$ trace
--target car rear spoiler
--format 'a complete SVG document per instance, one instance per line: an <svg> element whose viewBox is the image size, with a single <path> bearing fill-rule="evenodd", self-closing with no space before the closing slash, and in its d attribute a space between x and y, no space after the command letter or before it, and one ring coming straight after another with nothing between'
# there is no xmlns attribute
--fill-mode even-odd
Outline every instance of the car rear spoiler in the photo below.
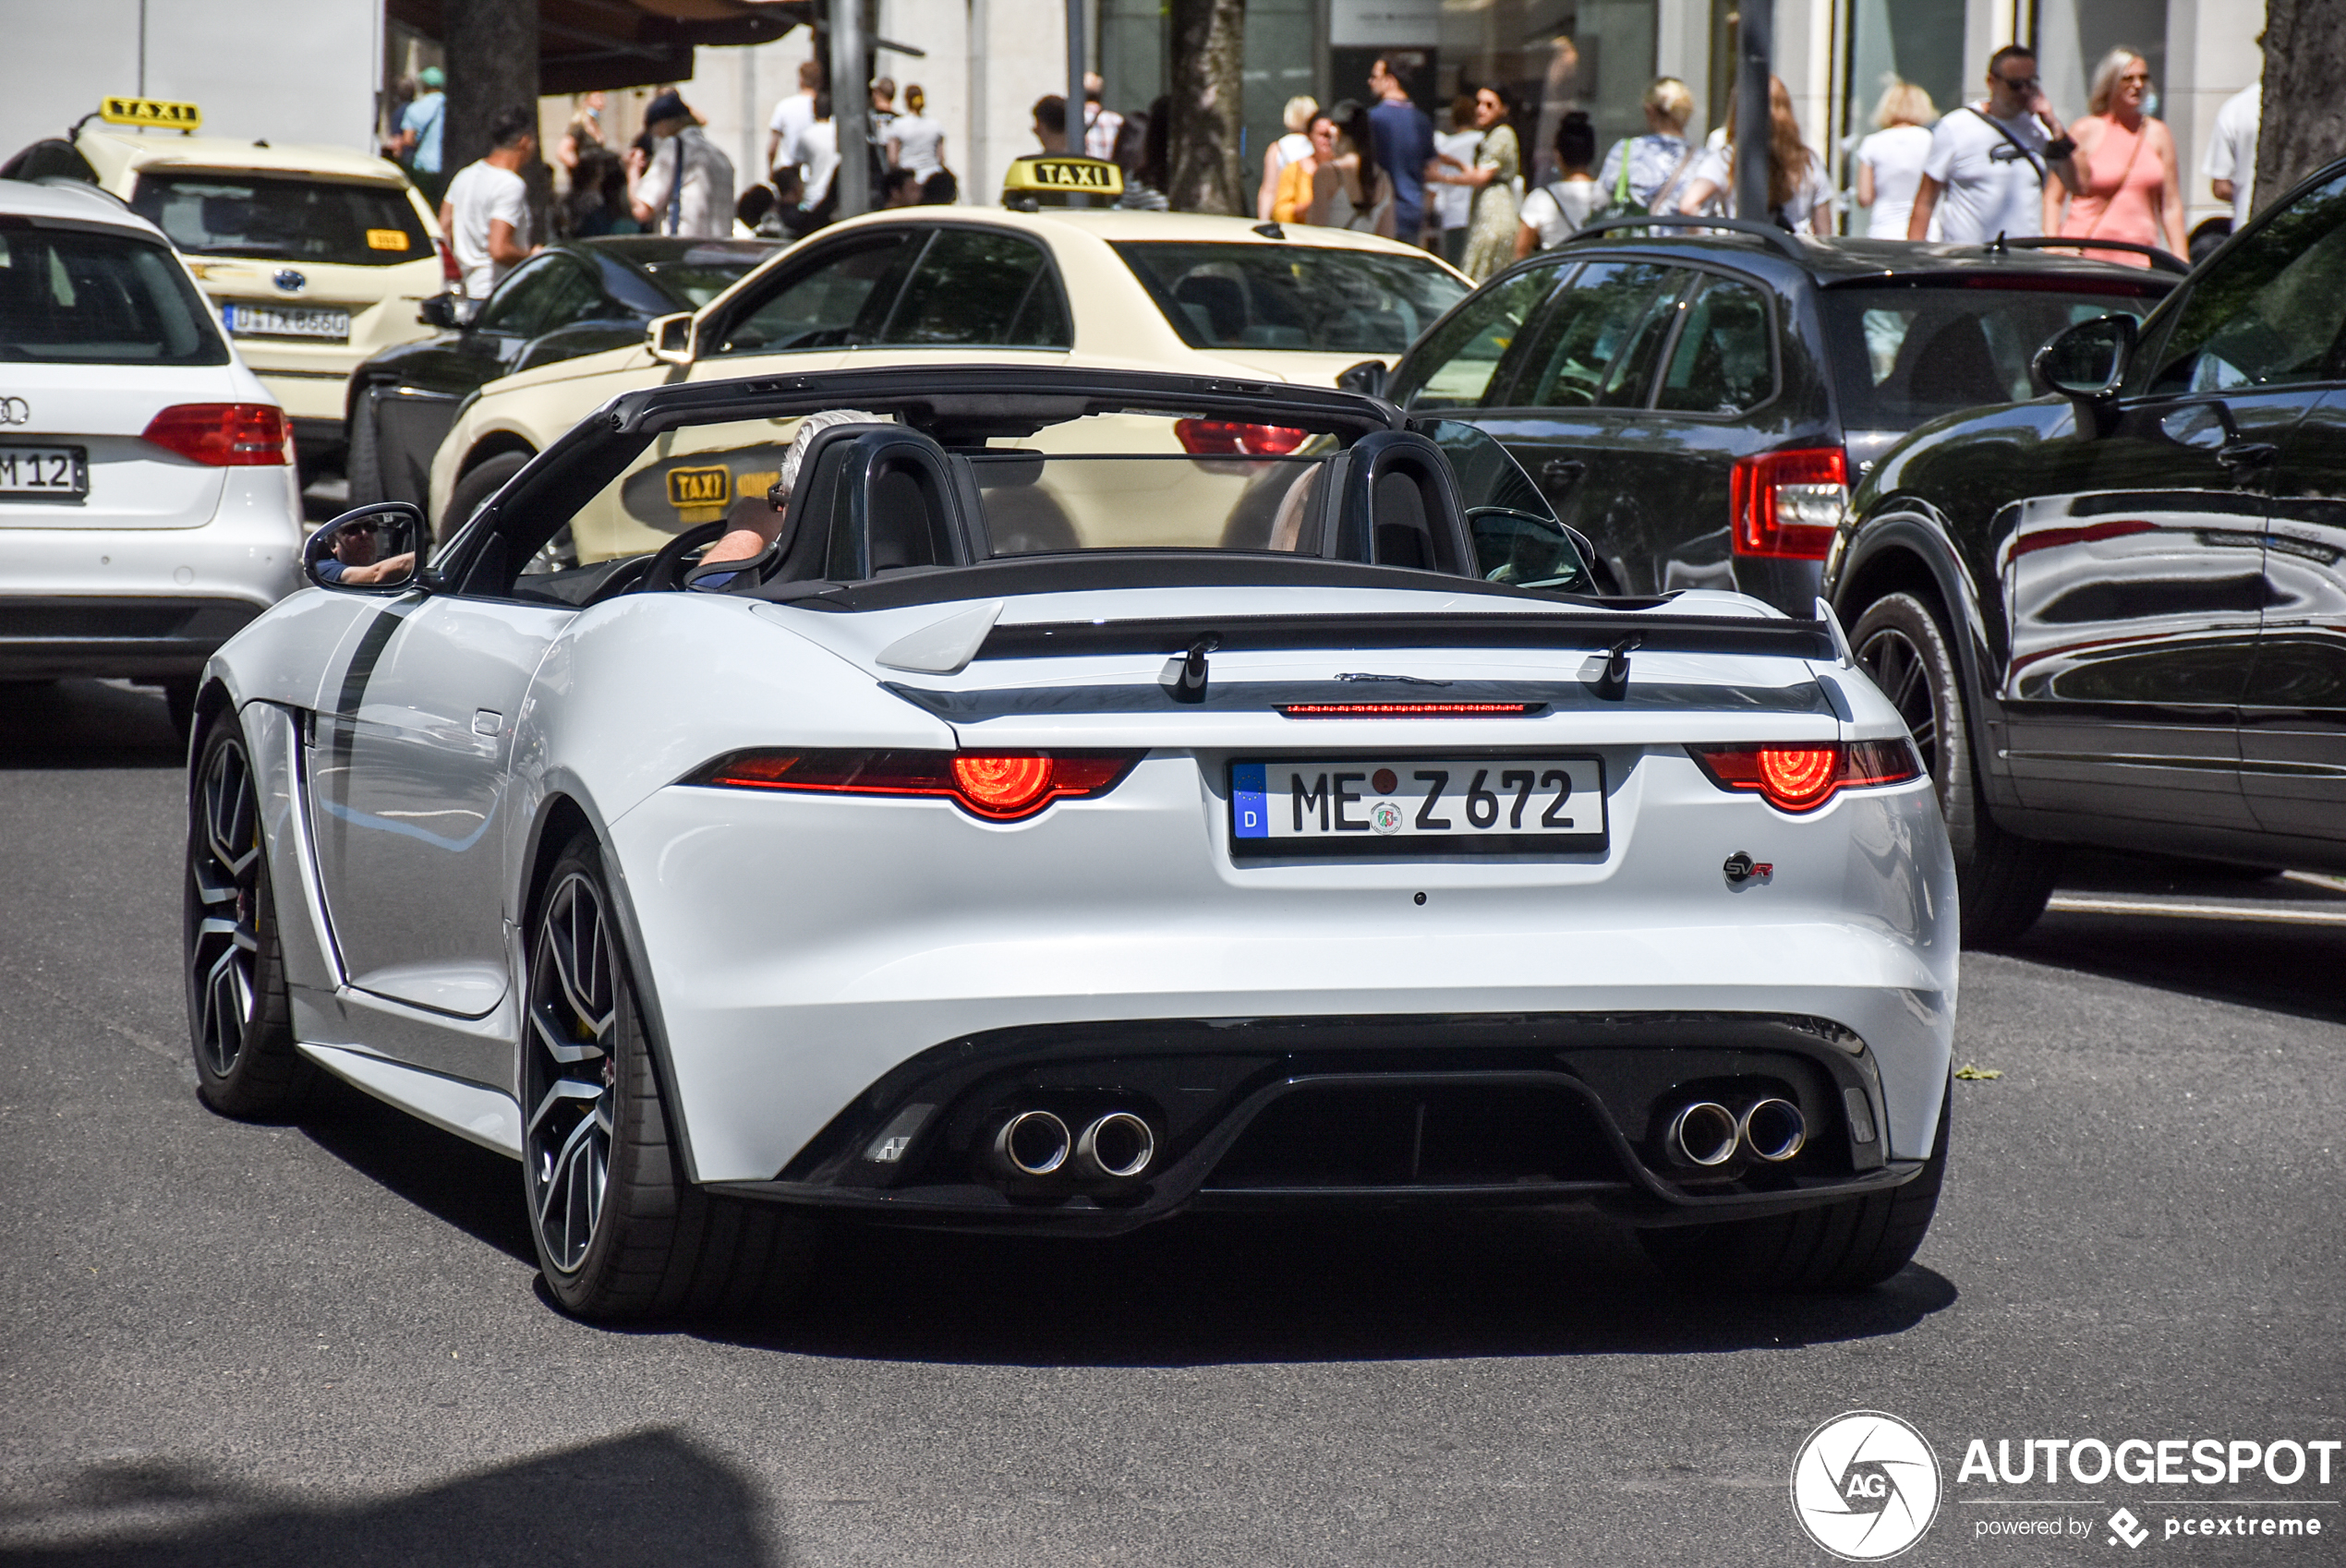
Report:
<svg viewBox="0 0 2346 1568"><path fill-rule="evenodd" d="M1544 648L1661 652L1710 653L1839 661L1841 645L1831 621L1772 618L1592 612L1562 614L1352 614L1196 617L996 624L974 655L980 660L1135 654L1179 656L1201 646L1217 652L1328 648Z"/></svg>

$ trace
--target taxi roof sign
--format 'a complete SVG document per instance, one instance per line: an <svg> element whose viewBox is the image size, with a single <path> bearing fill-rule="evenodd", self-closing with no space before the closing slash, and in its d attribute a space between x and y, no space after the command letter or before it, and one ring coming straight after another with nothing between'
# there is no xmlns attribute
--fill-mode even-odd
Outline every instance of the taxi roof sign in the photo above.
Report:
<svg viewBox="0 0 2346 1568"><path fill-rule="evenodd" d="M191 132L200 127L203 119L200 106L194 103L163 101L135 97L108 96L103 99L98 116L105 124L159 127Z"/></svg>
<svg viewBox="0 0 2346 1568"><path fill-rule="evenodd" d="M1040 202L1050 201L1063 202L1072 195L1119 197L1124 191L1123 171L1114 163L1082 156L1037 155L1013 160L1006 173L1002 192L1006 199L1019 198Z"/></svg>

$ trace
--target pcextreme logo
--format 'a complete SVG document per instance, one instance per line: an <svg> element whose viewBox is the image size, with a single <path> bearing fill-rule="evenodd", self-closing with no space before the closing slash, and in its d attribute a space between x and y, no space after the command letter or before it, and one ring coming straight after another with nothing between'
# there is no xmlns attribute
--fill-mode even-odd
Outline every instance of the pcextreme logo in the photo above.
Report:
<svg viewBox="0 0 2346 1568"><path fill-rule="evenodd" d="M1897 1417L1876 1411L1853 1411L1826 1421L1810 1433L1797 1450L1791 1477L1791 1505L1803 1529L1817 1545L1835 1556L1851 1562L1875 1562L1897 1556L1921 1538L1936 1515L1941 1502L1941 1475L1936 1455L1916 1428Z"/></svg>

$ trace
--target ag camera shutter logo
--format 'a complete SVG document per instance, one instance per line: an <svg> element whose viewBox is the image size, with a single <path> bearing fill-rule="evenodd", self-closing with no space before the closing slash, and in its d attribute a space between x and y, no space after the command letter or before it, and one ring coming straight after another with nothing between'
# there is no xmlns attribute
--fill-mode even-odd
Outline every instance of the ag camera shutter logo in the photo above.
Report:
<svg viewBox="0 0 2346 1568"><path fill-rule="evenodd" d="M1941 1474L1934 1453L1917 1429L1897 1417L1876 1411L1853 1411L1823 1423L1808 1436L1796 1453L1791 1478L1791 1504L1803 1529L1820 1549L1849 1562L1876 1562L1899 1555L1921 1538L1934 1519L1941 1501Z"/></svg>

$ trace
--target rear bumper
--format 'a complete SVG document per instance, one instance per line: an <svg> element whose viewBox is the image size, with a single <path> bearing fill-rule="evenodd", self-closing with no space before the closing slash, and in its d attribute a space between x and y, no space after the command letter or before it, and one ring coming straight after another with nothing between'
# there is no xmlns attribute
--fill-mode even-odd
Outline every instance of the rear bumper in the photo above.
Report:
<svg viewBox="0 0 2346 1568"><path fill-rule="evenodd" d="M1682 1224L1788 1212L1901 1185L1921 1165L1884 1157L1882 1083L1872 1052L1853 1033L1819 1019L1759 1014L1663 1013L1640 1016L1569 1014L1138 1021L997 1031L927 1050L870 1087L773 1180L715 1184L729 1193L913 1224L1111 1235L1195 1209L1578 1207L1599 1209L1643 1224ZM1007 1117L1027 1109L1050 1110L1072 1128L1114 1110L1143 1117L1157 1138L1157 1157L1133 1180L1061 1173L1036 1179L1001 1168L993 1139ZM1809 1134L1797 1156L1773 1164L1745 1157L1707 1172L1670 1159L1665 1141L1672 1113L1693 1099L1747 1104L1772 1096L1798 1104Z"/></svg>
<svg viewBox="0 0 2346 1568"><path fill-rule="evenodd" d="M231 486L212 521L194 528L0 528L0 674L22 678L84 676L158 679L199 674L211 653L296 585L302 533L290 469L240 470L247 483Z"/></svg>

